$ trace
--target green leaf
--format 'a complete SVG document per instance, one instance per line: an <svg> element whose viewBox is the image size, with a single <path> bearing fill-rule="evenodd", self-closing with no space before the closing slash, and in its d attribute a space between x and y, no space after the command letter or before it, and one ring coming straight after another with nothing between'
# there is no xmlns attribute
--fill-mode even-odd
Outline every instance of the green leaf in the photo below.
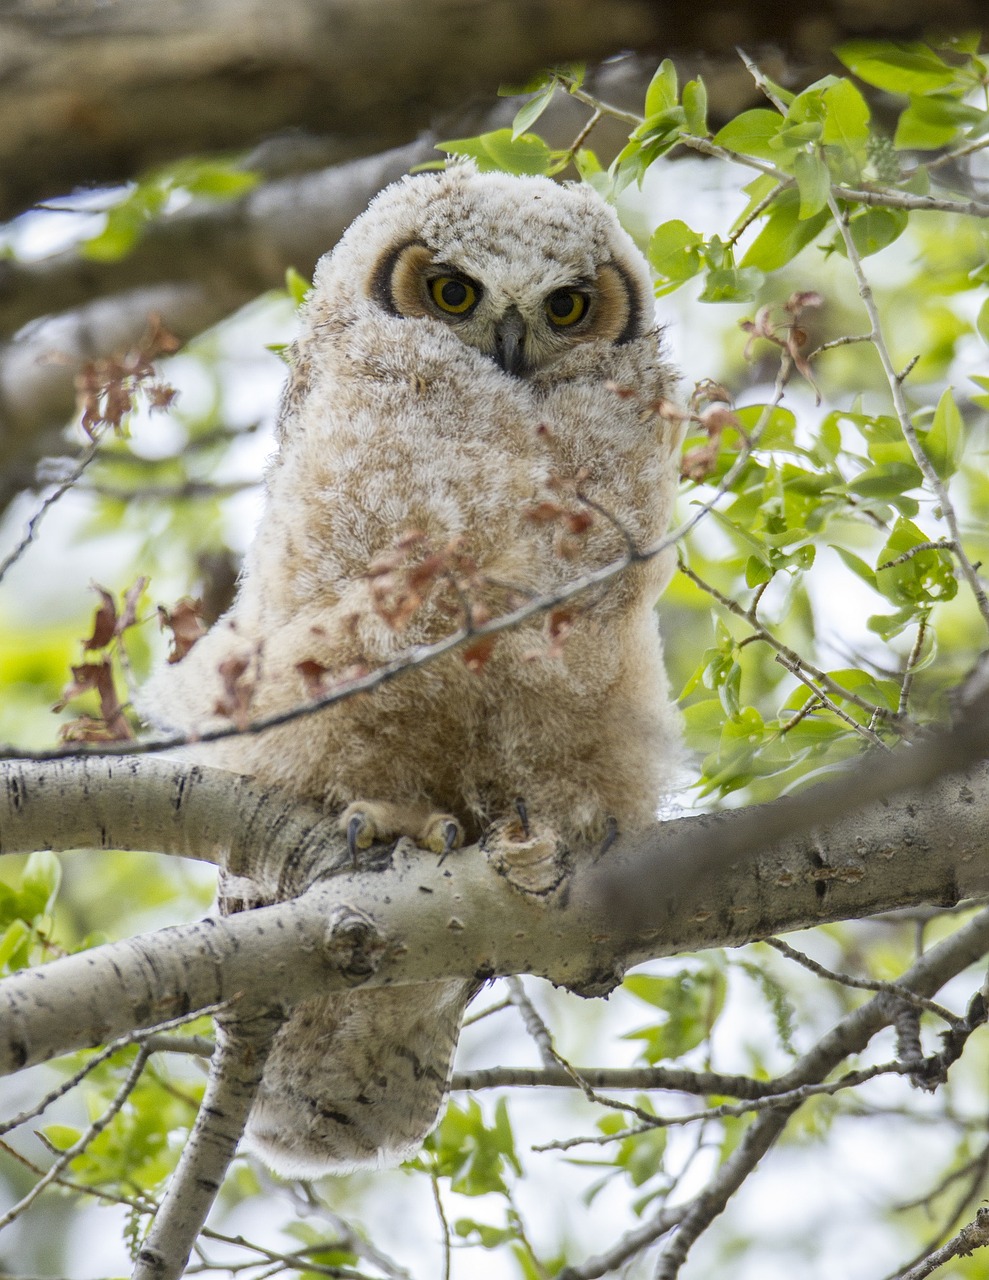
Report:
<svg viewBox="0 0 989 1280"><path fill-rule="evenodd" d="M983 303L979 311L976 322L977 329L981 337L989 344L989 296ZM972 380L980 381L977 378Z"/></svg>
<svg viewBox="0 0 989 1280"><path fill-rule="evenodd" d="M56 1150L64 1152L73 1146L79 1139L82 1131L70 1126L59 1124L51 1124L43 1127L42 1131L48 1141Z"/></svg>
<svg viewBox="0 0 989 1280"><path fill-rule="evenodd" d="M863 469L847 486L848 490L863 497L893 501L906 491L920 487L923 482L923 476L915 464L902 462L889 462Z"/></svg>
<svg viewBox="0 0 989 1280"><path fill-rule="evenodd" d="M296 307L301 307L306 300L312 286L310 281L294 268L291 266L286 269L285 278L285 288Z"/></svg>
<svg viewBox="0 0 989 1280"><path fill-rule="evenodd" d="M946 388L942 394L936 408L932 425L920 441L941 480L946 479L956 471L961 456L964 437L964 423L953 397L951 388Z"/></svg>
<svg viewBox="0 0 989 1280"><path fill-rule="evenodd" d="M966 125L980 123L983 118L983 113L947 94L912 98L910 104L900 115L893 141L896 148L925 150L938 149L952 143Z"/></svg>
<svg viewBox="0 0 989 1280"><path fill-rule="evenodd" d="M715 135L714 142L721 147L747 155L772 161L779 161L779 147L773 145L777 140L785 123L784 119L778 112L761 108L756 108L742 113L729 122Z"/></svg>
<svg viewBox="0 0 989 1280"><path fill-rule="evenodd" d="M468 156L474 159L480 171L502 171L520 175L550 175L560 168L560 160L543 139L534 134L525 134L515 137L511 129L505 128L470 138L444 141L436 144L436 148L451 154Z"/></svg>
<svg viewBox="0 0 989 1280"><path fill-rule="evenodd" d="M775 270L789 262L808 244L814 239L827 222L829 215L825 209L803 220L800 216L800 199L796 191L786 190L771 206L762 229L745 254L740 265L744 267L755 267L767 272Z"/></svg>
<svg viewBox="0 0 989 1280"><path fill-rule="evenodd" d="M865 82L888 92L904 94L925 93L947 86L955 80L955 72L932 49L921 43L898 43L887 41L853 40L837 47L834 51L839 60Z"/></svg>
<svg viewBox="0 0 989 1280"><path fill-rule="evenodd" d="M707 273L704 289L699 296L700 302L731 302L738 303L754 301L765 278L764 272L752 267L742 268L726 267L712 270Z"/></svg>
<svg viewBox="0 0 989 1280"><path fill-rule="evenodd" d="M695 135L706 137L708 132L707 117L707 92L703 80L699 77L685 84L682 94L682 104L686 118L686 125L689 132Z"/></svg>
<svg viewBox="0 0 989 1280"><path fill-rule="evenodd" d="M929 549L907 555L913 548L933 540L912 522L900 516L896 522L889 539L880 552L877 561L876 579L879 590L895 605L921 608L953 598L958 593L953 558L947 550Z"/></svg>
<svg viewBox="0 0 989 1280"><path fill-rule="evenodd" d="M627 1034L626 1038L644 1041L643 1055L651 1064L665 1058L677 1058L706 1039L722 1009L726 992L726 981L721 969L711 964L700 970L684 969L669 977L658 977L654 975L631 975L624 980L623 986L650 1004L662 1009L666 1015L665 1021Z"/></svg>
<svg viewBox="0 0 989 1280"><path fill-rule="evenodd" d="M13 920L0 937L0 970L14 970L28 965L31 945L34 935L28 924L21 918Z"/></svg>
<svg viewBox="0 0 989 1280"><path fill-rule="evenodd" d="M908 214L903 210L874 207L864 209L852 216L849 222L849 229L856 248L861 256L869 256L878 252L892 243L905 231L908 224ZM846 252L844 242L840 236L836 238L835 247L842 253Z"/></svg>
<svg viewBox="0 0 989 1280"><path fill-rule="evenodd" d="M704 239L681 220L671 220L657 227L650 239L647 249L648 260L659 277L665 280L681 282L694 276L701 268L703 260L701 249Z"/></svg>
<svg viewBox="0 0 989 1280"><path fill-rule="evenodd" d="M644 110L643 114L647 119L669 108L676 106L678 102L678 80L675 66L670 59L665 59L654 74L646 92Z"/></svg>
<svg viewBox="0 0 989 1280"><path fill-rule="evenodd" d="M256 186L259 181L259 175L255 172L227 164L204 162L196 162L195 167L187 177L177 176L176 183L193 195L220 200L229 200L238 198Z"/></svg>
<svg viewBox="0 0 989 1280"><path fill-rule="evenodd" d="M875 572L866 562L848 549L836 544L831 544L832 548L852 572L874 589L878 590Z"/></svg>
<svg viewBox="0 0 989 1280"><path fill-rule="evenodd" d="M550 104L558 86L556 78L550 78L545 87L520 108L513 119L512 128L512 138L516 139L527 131L531 125L536 122Z"/></svg>
<svg viewBox="0 0 989 1280"><path fill-rule="evenodd" d="M800 151L795 157L794 170L800 197L798 216L799 220L805 220L819 213L827 204L831 188L831 176L826 164L817 152Z"/></svg>
<svg viewBox="0 0 989 1280"><path fill-rule="evenodd" d="M19 898L24 919L29 921L40 915L49 913L56 898L61 880L62 867L57 856L50 851L36 851L30 855L22 873Z"/></svg>
<svg viewBox="0 0 989 1280"><path fill-rule="evenodd" d="M747 586L751 588L761 585L770 581L774 575L774 571L760 557L750 556L745 565L745 581Z"/></svg>
<svg viewBox="0 0 989 1280"><path fill-rule="evenodd" d="M840 145L850 152L855 152L867 142L869 134L870 110L861 93L849 79L839 79L824 91L823 100L826 112L821 141L826 144Z"/></svg>
<svg viewBox="0 0 989 1280"><path fill-rule="evenodd" d="M481 1106L474 1098L468 1098L464 1107L455 1102L449 1104L443 1118L426 1143L426 1150L432 1158L432 1168L441 1175L450 1177L451 1189L465 1195L473 1196L497 1192L506 1195L508 1188L503 1176L507 1165L520 1175L522 1170L517 1157L505 1099L500 1099L496 1105L493 1123L486 1126Z"/></svg>
<svg viewBox="0 0 989 1280"><path fill-rule="evenodd" d="M544 89L549 85L555 83L556 77L554 70L550 69L542 69L525 81L517 83L510 82L500 84L497 90L498 97L507 97L529 95Z"/></svg>

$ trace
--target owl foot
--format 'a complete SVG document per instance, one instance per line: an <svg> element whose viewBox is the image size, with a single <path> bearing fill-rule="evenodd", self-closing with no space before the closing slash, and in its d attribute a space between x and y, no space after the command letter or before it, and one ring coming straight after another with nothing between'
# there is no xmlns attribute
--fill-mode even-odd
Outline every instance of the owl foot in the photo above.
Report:
<svg viewBox="0 0 989 1280"><path fill-rule="evenodd" d="M355 801L345 809L339 820L339 828L345 833L352 860L356 863L358 850L367 849L374 843L405 836L413 840L416 845L446 857L448 853L462 845L464 837L462 826L453 815L431 810L427 805L413 804L404 805L385 801Z"/></svg>
<svg viewBox="0 0 989 1280"><path fill-rule="evenodd" d="M523 802L516 804L517 815L495 823L483 837L482 846L492 867L515 887L530 897L545 899L565 881L568 868L567 850L557 833L547 825L531 823Z"/></svg>

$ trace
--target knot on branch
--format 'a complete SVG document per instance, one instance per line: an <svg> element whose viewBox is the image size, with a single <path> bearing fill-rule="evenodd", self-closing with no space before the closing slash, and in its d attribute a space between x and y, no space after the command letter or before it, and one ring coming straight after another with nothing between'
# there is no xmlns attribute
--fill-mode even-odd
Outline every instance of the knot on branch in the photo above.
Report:
<svg viewBox="0 0 989 1280"><path fill-rule="evenodd" d="M528 899L544 905L560 899L570 876L570 852L551 828L529 823L523 815L500 820L487 831L480 843L491 868Z"/></svg>
<svg viewBox="0 0 989 1280"><path fill-rule="evenodd" d="M337 907L330 914L324 936L324 949L329 960L351 985L357 986L367 980L377 969L385 950L385 940L374 921L366 914L352 907Z"/></svg>
<svg viewBox="0 0 989 1280"><path fill-rule="evenodd" d="M894 1022L897 1038L898 1058L912 1067L908 1077L914 1087L933 1092L947 1081L949 1069L961 1056L969 1037L989 1019L989 1008L981 990L972 997L964 1018L957 1019L941 1036L942 1047L940 1052L925 1057L922 1052L919 1030L920 1026L920 1010L904 1002L897 1010Z"/></svg>

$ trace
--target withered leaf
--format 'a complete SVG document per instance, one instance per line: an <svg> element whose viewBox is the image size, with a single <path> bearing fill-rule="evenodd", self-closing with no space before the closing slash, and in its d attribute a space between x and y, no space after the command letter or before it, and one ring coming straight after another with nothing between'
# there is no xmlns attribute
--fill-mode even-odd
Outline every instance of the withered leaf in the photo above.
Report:
<svg viewBox="0 0 989 1280"><path fill-rule="evenodd" d="M115 603L111 593L93 581L90 586L101 596L101 602L94 614L92 632L89 638L81 640L84 651L94 651L104 649L117 633L117 615Z"/></svg>
<svg viewBox="0 0 989 1280"><path fill-rule="evenodd" d="M171 630L172 641L168 659L170 665L182 660L195 644L207 631L201 617L201 602L185 596L177 602L171 610L159 605L158 610L159 623L162 630Z"/></svg>

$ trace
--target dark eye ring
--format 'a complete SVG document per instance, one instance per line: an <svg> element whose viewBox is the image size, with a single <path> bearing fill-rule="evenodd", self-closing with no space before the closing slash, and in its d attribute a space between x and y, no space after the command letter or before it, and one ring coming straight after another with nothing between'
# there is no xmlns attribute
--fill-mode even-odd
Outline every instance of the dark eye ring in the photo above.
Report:
<svg viewBox="0 0 989 1280"><path fill-rule="evenodd" d="M434 278L429 283L429 292L434 303L444 312L456 315L462 315L471 310L478 300L478 289L467 280L460 277L445 275Z"/></svg>
<svg viewBox="0 0 989 1280"><path fill-rule="evenodd" d="M546 314L551 324L558 327L567 327L580 321L586 313L588 305L588 296L582 290L562 288L554 291L546 298L544 306Z"/></svg>

